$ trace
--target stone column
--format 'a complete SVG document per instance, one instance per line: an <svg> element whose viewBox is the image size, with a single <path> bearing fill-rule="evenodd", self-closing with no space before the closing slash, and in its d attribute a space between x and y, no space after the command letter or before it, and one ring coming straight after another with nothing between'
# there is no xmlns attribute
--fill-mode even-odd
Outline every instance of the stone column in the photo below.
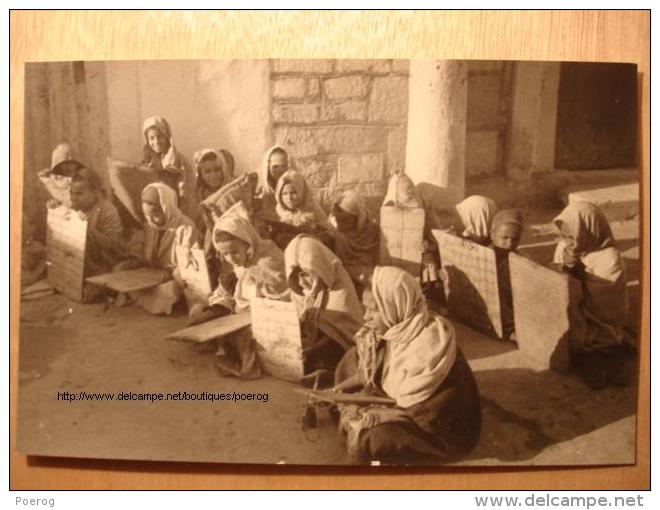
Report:
<svg viewBox="0 0 660 510"><path fill-rule="evenodd" d="M516 181L529 178L532 173L545 172L554 170L556 130L558 95L560 71L560 62L516 62L514 71L511 118L508 145L508 156L505 160L505 169L508 176Z"/></svg>
<svg viewBox="0 0 660 510"><path fill-rule="evenodd" d="M465 158L467 99L467 63L459 61L427 60L410 60L409 92L409 105L407 129L406 160L406 172L416 184L425 203L437 209L453 206L465 197Z"/></svg>

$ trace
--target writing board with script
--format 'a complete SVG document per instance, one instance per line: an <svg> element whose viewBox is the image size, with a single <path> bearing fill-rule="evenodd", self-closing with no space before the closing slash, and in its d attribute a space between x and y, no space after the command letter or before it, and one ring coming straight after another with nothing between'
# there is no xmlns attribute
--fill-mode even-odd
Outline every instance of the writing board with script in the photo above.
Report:
<svg viewBox="0 0 660 510"><path fill-rule="evenodd" d="M393 206L382 206L380 212L380 264L398 267L405 270L415 277L420 277L423 249L423 239L425 219L425 213L422 208L406 209Z"/></svg>
<svg viewBox="0 0 660 510"><path fill-rule="evenodd" d="M294 303L272 300L264 298L253 298L250 305L252 320L252 331L261 365L265 372L279 378L297 382L304 374L304 366L302 352L302 340L298 313Z"/></svg>
<svg viewBox="0 0 660 510"><path fill-rule="evenodd" d="M89 282L120 292L134 292L151 288L163 283L164 270L156 268L140 268L140 269L121 271L94 276L86 279Z"/></svg>
<svg viewBox="0 0 660 510"><path fill-rule="evenodd" d="M570 366L570 334L572 313L581 302L581 288L578 281L566 274L541 265L520 255L511 252L509 257L515 328L518 346L521 351L544 366L562 373L567 372Z"/></svg>
<svg viewBox="0 0 660 510"><path fill-rule="evenodd" d="M433 230L432 234L437 241L443 276L443 286L447 305L452 315L471 326L489 335L499 338L503 336L500 301L498 287L496 256L493 249L479 245L470 241L439 230Z"/></svg>
<svg viewBox="0 0 660 510"><path fill-rule="evenodd" d="M47 223L47 275L48 283L55 289L70 298L78 301L82 300L84 275L85 255L87 232L87 221L81 219L76 212L63 206L48 210Z"/></svg>
<svg viewBox="0 0 660 510"><path fill-rule="evenodd" d="M251 317L250 313L246 312L245 313L233 314L221 317L176 331L166 336L166 339L199 342L204 342L216 339L238 331L251 325Z"/></svg>
<svg viewBox="0 0 660 510"><path fill-rule="evenodd" d="M195 247L191 248L187 246L175 246L177 265L181 277L186 284L184 292L189 307L196 303L201 303L206 304L209 296L212 290L206 259L203 250Z"/></svg>

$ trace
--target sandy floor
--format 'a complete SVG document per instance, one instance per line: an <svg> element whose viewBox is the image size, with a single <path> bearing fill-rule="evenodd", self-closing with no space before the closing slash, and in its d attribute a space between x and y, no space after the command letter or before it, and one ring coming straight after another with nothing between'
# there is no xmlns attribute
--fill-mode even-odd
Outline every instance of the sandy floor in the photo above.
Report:
<svg viewBox="0 0 660 510"><path fill-rule="evenodd" d="M21 304L21 345L19 375L18 451L34 455L184 461L307 464L346 464L343 442L328 416L323 414L319 428L305 431L301 428L305 399L291 390L296 386L270 377L250 382L221 377L214 366L213 347L164 340L166 334L185 325L186 317L155 318L135 307L106 307L102 304L82 305L57 295ZM459 465L498 465L617 464L634 462L636 385L591 392L575 375L561 375L544 369L523 356L513 343L493 340L461 324L456 324L459 342L474 371L483 400L483 432L477 448ZM269 393L269 402L58 402L57 391L92 392L240 392ZM634 226L615 227L630 269L631 295L636 292L638 248ZM543 245L542 234L530 240Z"/></svg>

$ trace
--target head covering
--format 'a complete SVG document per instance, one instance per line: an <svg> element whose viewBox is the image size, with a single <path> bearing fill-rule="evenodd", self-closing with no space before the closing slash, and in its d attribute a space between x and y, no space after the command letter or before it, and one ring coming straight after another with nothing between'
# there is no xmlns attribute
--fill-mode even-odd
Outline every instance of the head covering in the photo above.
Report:
<svg viewBox="0 0 660 510"><path fill-rule="evenodd" d="M179 155L174 145L173 141L171 141L170 146L167 152L162 156L161 161L162 169L165 171L178 174L183 175L184 171L184 167L182 159Z"/></svg>
<svg viewBox="0 0 660 510"><path fill-rule="evenodd" d="M155 116L147 118L143 124L143 133L145 140L145 144L143 148L143 158L142 163L147 165L156 171L163 170L166 166L166 162L162 161L170 152L167 163L177 165L174 156L176 153L173 149L173 145L171 130L169 124L164 118ZM157 129L163 136L169 140L170 146L167 154L158 154L154 152L148 141L147 132L153 128Z"/></svg>
<svg viewBox="0 0 660 510"><path fill-rule="evenodd" d="M419 195L412 180L404 173L395 173L391 178L389 182L387 192L382 206L393 205L406 208L418 208L422 207L422 201Z"/></svg>
<svg viewBox="0 0 660 510"><path fill-rule="evenodd" d="M152 205L156 205L160 206L160 195L156 187L148 186L142 190L141 198L142 202L147 203Z"/></svg>
<svg viewBox="0 0 660 510"><path fill-rule="evenodd" d="M360 328L363 320L363 309L349 275L336 255L318 240L306 235L299 235L290 242L285 251L286 274L289 285L293 292L292 297L300 312L305 303L305 298L296 278L297 269L316 274L326 286L327 290L320 295L314 306L320 310L318 328L345 348L350 347L353 343L353 337Z"/></svg>
<svg viewBox="0 0 660 510"><path fill-rule="evenodd" d="M56 146L52 153L51 162L51 172L57 174L62 172L58 168L59 165L66 162L72 162L76 164L78 169L86 167L85 165L76 160L73 156L73 152L72 148L70 144L65 142L60 144Z"/></svg>
<svg viewBox="0 0 660 510"><path fill-rule="evenodd" d="M374 271L372 282L372 293L381 317L388 329L382 337L388 343L383 367L382 386L386 393L397 401L397 405L406 408L429 398L447 376L455 361L457 349L454 330L449 322L440 318L433 319L429 314L420 285L410 274L399 268L377 266Z"/></svg>
<svg viewBox="0 0 660 510"><path fill-rule="evenodd" d="M417 337L430 320L429 312L420 286L408 272L394 267L377 266L374 271L372 283L372 292L379 311L388 330L382 337L386 340L391 340L406 343Z"/></svg>
<svg viewBox="0 0 660 510"><path fill-rule="evenodd" d="M357 217L356 229L358 232L362 230L369 216L366 205L360 195L354 191L345 191L340 199L335 202L335 207L338 207L342 210L352 215Z"/></svg>
<svg viewBox="0 0 660 510"><path fill-rule="evenodd" d="M248 244L248 256L245 266L233 268L237 278L237 283L232 296L220 286L212 295L209 304L221 304L236 312L247 309L249 305L249 296L248 285L256 285L264 296L275 299L280 298L287 290L285 274L284 256L282 252L273 241L262 239L251 225L248 211L242 202L238 202L226 211L215 223L212 236L214 246L217 251L219 247L216 241L216 233L221 231L228 233Z"/></svg>
<svg viewBox="0 0 660 510"><path fill-rule="evenodd" d="M494 201L488 198L476 194L465 199L455 206L464 228L462 235L477 242L487 241L490 237L490 230L492 218L497 213L497 207Z"/></svg>
<svg viewBox="0 0 660 510"><path fill-rule="evenodd" d="M216 242L216 234L221 231L226 232L243 241L253 249L258 246L261 239L250 223L249 212L241 200L228 209L215 223L213 230L213 242L214 246L218 251L218 246Z"/></svg>
<svg viewBox="0 0 660 510"><path fill-rule="evenodd" d="M494 216L492 220L490 232L494 232L499 226L507 224L515 225L522 229L523 227L523 218L521 213L516 209L508 209L497 212Z"/></svg>
<svg viewBox="0 0 660 510"><path fill-rule="evenodd" d="M271 155L275 152L283 152L287 156L287 160L289 164L289 168L291 168L288 153L284 148L278 145L275 145L268 149L265 155L264 162L264 166L262 170L262 174L260 176L260 186L264 189L272 193L274 193L277 186L277 182L274 179L269 170L270 162Z"/></svg>
<svg viewBox="0 0 660 510"><path fill-rule="evenodd" d="M194 223L177 207L177 193L166 184L159 181L146 186L142 192L142 200L151 203L157 202L163 213L165 220L164 226L157 226L148 222L144 230L144 258L150 266L166 268L176 265L175 246L177 238L177 232L179 232L179 239L183 238L182 234L184 232L190 246L198 242L198 233Z"/></svg>
<svg viewBox="0 0 660 510"><path fill-rule="evenodd" d="M293 212L283 204L281 196L285 185L289 184L293 186L298 195L299 209L304 209L309 197L309 191L307 183L302 174L294 170L287 170L280 178L277 184L276 191L276 196L278 213L287 211Z"/></svg>
<svg viewBox="0 0 660 510"><path fill-rule="evenodd" d="M377 224L370 219L366 205L358 193L348 190L333 206L357 217L356 227L348 231L338 231L334 232L335 245L334 250L343 263L345 267L354 281L361 281L368 277L378 260L379 253L380 229Z"/></svg>
<svg viewBox="0 0 660 510"><path fill-rule="evenodd" d="M281 222L306 229L313 226L312 230L319 226L325 229L330 229L326 214L315 201L310 191L306 181L302 174L295 170L287 170L280 178L277 184L275 195L276 201L276 205L275 209L278 217ZM298 195L299 205L296 210L292 210L285 206L281 198L283 187L288 184L292 184Z"/></svg>
<svg viewBox="0 0 660 510"><path fill-rule="evenodd" d="M196 174L196 186L198 198L198 202L200 202L209 196L214 190L209 188L200 174L200 164L208 155L213 155L216 163L221 168L223 179L221 186L228 182L231 176L229 165L227 159L228 151L210 149L209 147L195 152L193 156Z"/></svg>
<svg viewBox="0 0 660 510"><path fill-rule="evenodd" d="M576 254L580 255L604 249L615 245L615 241L609 224L601 210L595 205L588 202L579 201L570 203L553 221L556 227L563 233L571 236L575 238L576 246L574 250Z"/></svg>
<svg viewBox="0 0 660 510"><path fill-rule="evenodd" d="M142 192L142 201L153 204L158 204L163 212L165 219L165 224L162 226L157 226L150 223L149 225L155 229L160 230L169 230L175 228L180 224L183 214L177 206L177 196L175 191L165 184L160 182L147 185Z"/></svg>
<svg viewBox="0 0 660 510"><path fill-rule="evenodd" d="M143 124L143 132L146 142L147 140L147 133L149 129L154 128L158 130L162 135L168 139L172 138L171 130L169 124L166 119L158 116L154 116L146 119Z"/></svg>
<svg viewBox="0 0 660 510"><path fill-rule="evenodd" d="M234 178L235 170L235 160L231 152L225 149L219 149L218 153L219 152L223 157L226 164L225 173L225 180L228 180Z"/></svg>

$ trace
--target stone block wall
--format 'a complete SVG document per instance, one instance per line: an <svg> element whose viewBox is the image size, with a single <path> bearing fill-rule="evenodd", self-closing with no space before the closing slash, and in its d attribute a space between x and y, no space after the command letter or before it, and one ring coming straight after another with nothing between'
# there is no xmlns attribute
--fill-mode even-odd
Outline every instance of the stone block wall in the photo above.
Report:
<svg viewBox="0 0 660 510"><path fill-rule="evenodd" d="M504 161L511 104L512 62L494 61L468 61L468 104L466 150L466 178L474 177L491 176L497 174L504 174Z"/></svg>
<svg viewBox="0 0 660 510"><path fill-rule="evenodd" d="M329 210L335 197L343 190L356 189L361 192L372 210L377 210L385 193L389 176L404 168L408 103L408 62L388 59L372 60L283 60L270 61L272 138L274 142L286 148L295 167L303 173L324 208Z"/></svg>

